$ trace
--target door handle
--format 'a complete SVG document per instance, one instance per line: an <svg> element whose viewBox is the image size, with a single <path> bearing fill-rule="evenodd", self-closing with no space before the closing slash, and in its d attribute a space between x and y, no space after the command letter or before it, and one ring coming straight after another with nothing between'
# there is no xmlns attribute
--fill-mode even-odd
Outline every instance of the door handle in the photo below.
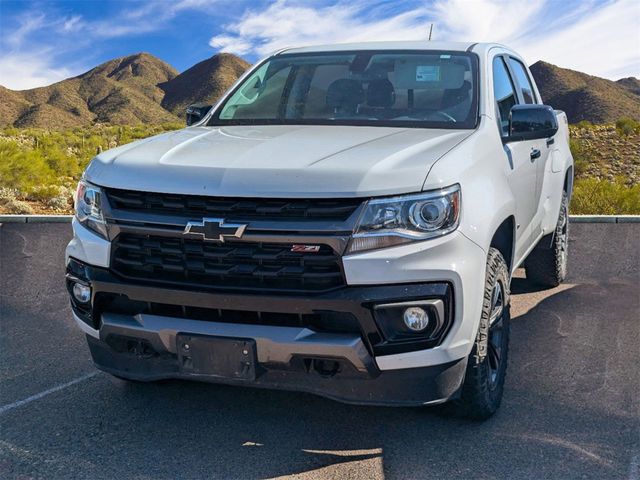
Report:
<svg viewBox="0 0 640 480"><path fill-rule="evenodd" d="M535 149L535 148L531 150L530 156L531 160L534 160L540 157L541 156L541 152L539 149Z"/></svg>

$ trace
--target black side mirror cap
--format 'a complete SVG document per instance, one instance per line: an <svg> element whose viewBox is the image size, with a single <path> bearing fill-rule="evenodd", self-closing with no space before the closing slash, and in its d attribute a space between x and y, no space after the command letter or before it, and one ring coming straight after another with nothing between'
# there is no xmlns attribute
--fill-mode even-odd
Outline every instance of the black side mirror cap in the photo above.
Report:
<svg viewBox="0 0 640 480"><path fill-rule="evenodd" d="M186 125L189 126L197 123L203 119L212 107L211 104L200 103L196 103L191 105L187 107L186 112Z"/></svg>
<svg viewBox="0 0 640 480"><path fill-rule="evenodd" d="M509 119L509 135L503 138L503 143L548 138L553 137L558 130L558 126L557 117L553 108L547 105L531 104L525 105L516 105L511 108Z"/></svg>

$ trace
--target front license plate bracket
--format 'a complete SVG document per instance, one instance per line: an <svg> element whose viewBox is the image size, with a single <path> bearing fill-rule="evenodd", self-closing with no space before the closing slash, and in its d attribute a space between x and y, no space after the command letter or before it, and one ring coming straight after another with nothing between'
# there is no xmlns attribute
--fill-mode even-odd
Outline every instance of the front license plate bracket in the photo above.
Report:
<svg viewBox="0 0 640 480"><path fill-rule="evenodd" d="M180 371L185 374L200 375L231 379L254 380L256 376L256 345L255 340L251 339L182 334L177 334L176 339L176 346Z"/></svg>

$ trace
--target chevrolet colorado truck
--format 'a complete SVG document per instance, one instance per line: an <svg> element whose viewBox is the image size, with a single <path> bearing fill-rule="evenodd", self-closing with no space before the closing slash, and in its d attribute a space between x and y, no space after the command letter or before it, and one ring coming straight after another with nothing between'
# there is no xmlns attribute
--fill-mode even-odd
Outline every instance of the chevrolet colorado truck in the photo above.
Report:
<svg viewBox="0 0 640 480"><path fill-rule="evenodd" d="M459 414L481 419L494 414L502 399L508 356L511 276L522 265L530 281L547 286L557 286L566 276L568 237L567 210L574 176L566 115L544 104L523 58L503 45L475 43L375 42L285 49L256 64L211 108L191 107L185 129L141 140L99 154L90 162L78 188L72 237L66 252L66 281L75 320L85 333L96 367L125 380L142 381L176 378L309 392L350 403L413 406L446 403Z"/></svg>

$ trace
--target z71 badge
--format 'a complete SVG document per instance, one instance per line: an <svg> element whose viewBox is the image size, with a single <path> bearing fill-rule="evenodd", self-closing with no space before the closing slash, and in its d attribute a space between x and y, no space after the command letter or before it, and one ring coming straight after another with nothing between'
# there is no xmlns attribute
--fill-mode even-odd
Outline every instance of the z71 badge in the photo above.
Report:
<svg viewBox="0 0 640 480"><path fill-rule="evenodd" d="M315 253L319 252L320 248L320 246L316 245L293 245L291 249L291 252L307 253Z"/></svg>

